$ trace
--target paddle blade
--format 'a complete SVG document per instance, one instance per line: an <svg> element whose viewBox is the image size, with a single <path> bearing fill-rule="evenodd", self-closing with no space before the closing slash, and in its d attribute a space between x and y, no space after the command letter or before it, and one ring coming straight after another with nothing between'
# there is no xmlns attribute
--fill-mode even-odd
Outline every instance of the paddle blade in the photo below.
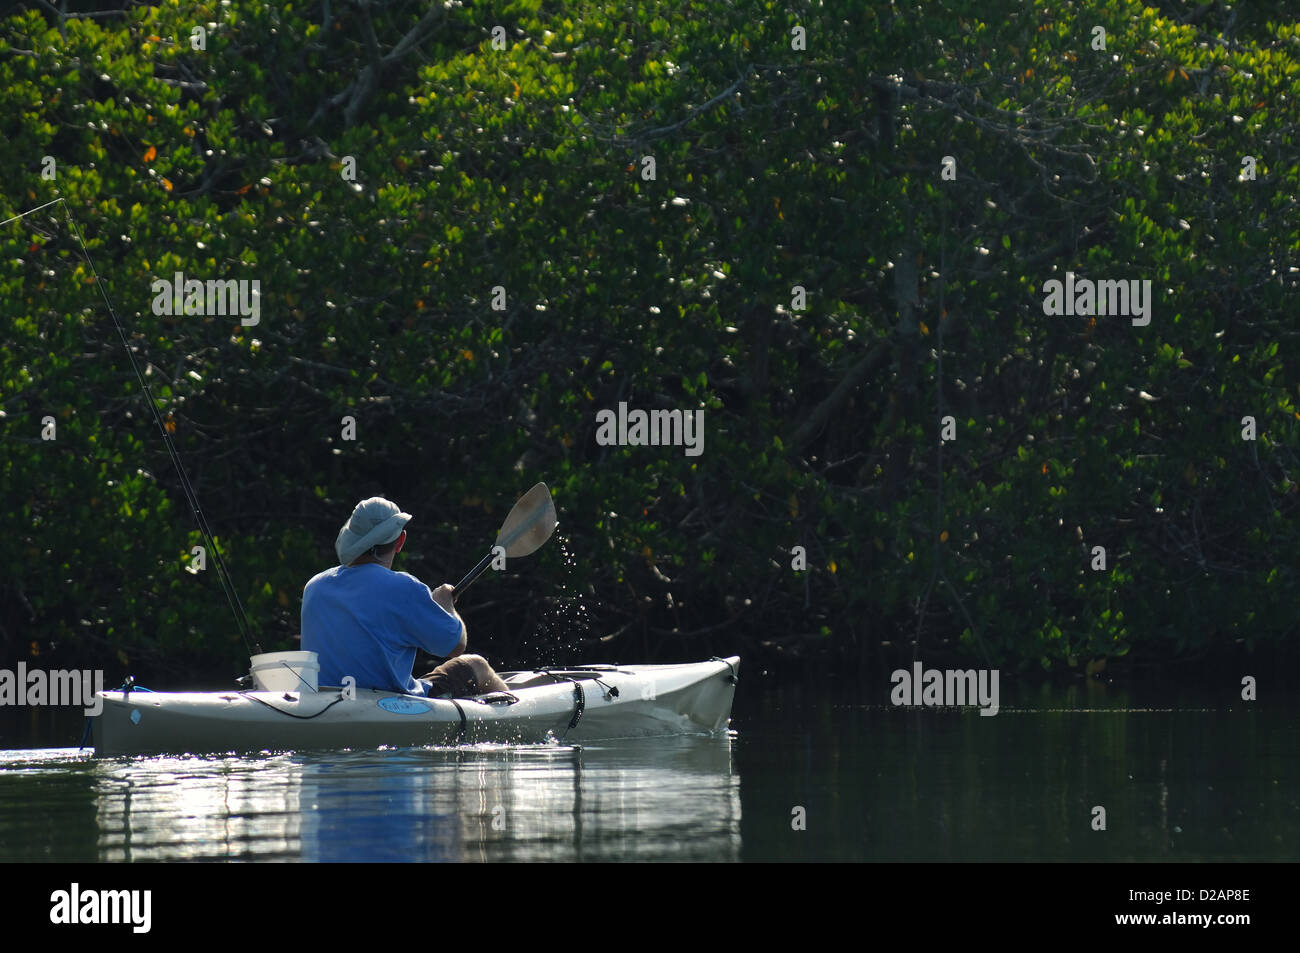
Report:
<svg viewBox="0 0 1300 953"><path fill-rule="evenodd" d="M512 558L529 555L545 543L553 533L557 525L556 511L548 488L545 483L538 483L519 499L508 515L496 539L496 545L503 547L507 557Z"/></svg>

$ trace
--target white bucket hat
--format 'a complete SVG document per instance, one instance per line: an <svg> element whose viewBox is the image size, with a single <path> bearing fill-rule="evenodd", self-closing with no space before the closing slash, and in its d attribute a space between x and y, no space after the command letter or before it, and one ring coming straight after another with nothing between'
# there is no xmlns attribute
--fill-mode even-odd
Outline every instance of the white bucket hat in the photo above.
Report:
<svg viewBox="0 0 1300 953"><path fill-rule="evenodd" d="M403 513L393 502L381 497L372 497L361 502L356 506L349 520L341 529L336 540L336 553L342 566L348 566L372 547L395 541L402 532L406 523L413 518L411 514Z"/></svg>

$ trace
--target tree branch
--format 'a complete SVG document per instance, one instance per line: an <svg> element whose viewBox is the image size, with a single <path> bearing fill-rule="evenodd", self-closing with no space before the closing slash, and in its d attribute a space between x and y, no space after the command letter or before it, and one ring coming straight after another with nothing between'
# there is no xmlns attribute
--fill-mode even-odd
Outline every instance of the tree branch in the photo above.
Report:
<svg viewBox="0 0 1300 953"><path fill-rule="evenodd" d="M378 57L378 48L367 6L363 7L368 34L367 43L371 56L371 61L348 87L328 99L317 108L308 123L310 128L332 110L345 105L344 122L349 127L354 125L366 103L377 87L380 75L388 68L398 63L422 41L430 29L446 13L442 6L434 7L420 19L385 56Z"/></svg>
<svg viewBox="0 0 1300 953"><path fill-rule="evenodd" d="M796 450L800 450L818 434L828 421L848 399L869 373L882 364L889 351L888 341L878 341L844 376L829 395L819 403L791 436L790 442Z"/></svg>

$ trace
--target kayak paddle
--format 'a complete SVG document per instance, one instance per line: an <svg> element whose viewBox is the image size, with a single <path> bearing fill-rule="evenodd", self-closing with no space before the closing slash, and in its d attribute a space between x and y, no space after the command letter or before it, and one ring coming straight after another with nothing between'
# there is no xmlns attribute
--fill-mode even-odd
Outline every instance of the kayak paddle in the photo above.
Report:
<svg viewBox="0 0 1300 953"><path fill-rule="evenodd" d="M454 588L453 601L486 570L495 557L497 547L504 549L506 558L528 556L548 541L557 526L556 510L548 488L545 483L538 483L518 500L504 521L492 549Z"/></svg>

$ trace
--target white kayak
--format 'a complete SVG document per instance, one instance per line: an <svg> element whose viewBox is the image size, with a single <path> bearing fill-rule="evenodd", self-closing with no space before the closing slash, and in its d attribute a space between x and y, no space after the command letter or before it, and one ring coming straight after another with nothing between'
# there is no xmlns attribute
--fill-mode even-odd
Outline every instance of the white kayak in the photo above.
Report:
<svg viewBox="0 0 1300 953"><path fill-rule="evenodd" d="M459 699L430 698L364 689L321 688L317 691L231 691L204 693L163 693L138 690L99 692L103 710L92 719L96 755L269 751L493 743L583 742L604 739L722 731L730 718L740 659L736 656L697 663L662 665L592 665L501 674L510 691Z"/></svg>

